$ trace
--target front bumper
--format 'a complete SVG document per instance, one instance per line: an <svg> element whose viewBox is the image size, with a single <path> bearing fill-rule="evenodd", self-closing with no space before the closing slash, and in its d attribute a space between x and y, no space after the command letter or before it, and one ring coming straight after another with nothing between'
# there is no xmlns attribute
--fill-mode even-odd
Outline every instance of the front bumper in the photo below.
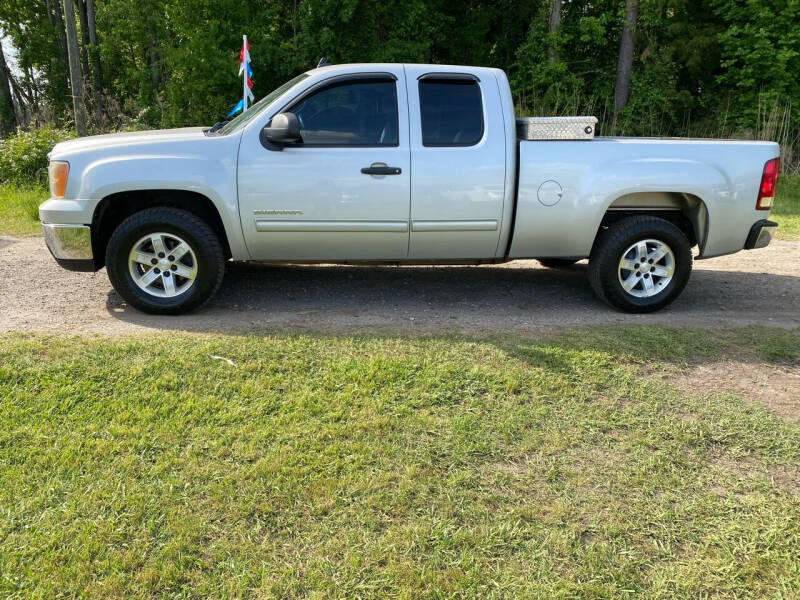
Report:
<svg viewBox="0 0 800 600"><path fill-rule="evenodd" d="M746 240L744 249L754 249L766 247L771 241L778 224L774 222L763 219L753 224Z"/></svg>
<svg viewBox="0 0 800 600"><path fill-rule="evenodd" d="M83 225L42 223L42 227L46 244L49 250L59 265L66 269L76 271L95 271L91 239L91 230L89 226Z"/></svg>

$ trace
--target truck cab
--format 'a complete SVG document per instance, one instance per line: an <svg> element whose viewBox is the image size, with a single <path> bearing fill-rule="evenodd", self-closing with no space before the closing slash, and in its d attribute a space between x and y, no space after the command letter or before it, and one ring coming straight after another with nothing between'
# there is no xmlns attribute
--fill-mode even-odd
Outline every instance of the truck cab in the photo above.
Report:
<svg viewBox="0 0 800 600"><path fill-rule="evenodd" d="M498 93L507 83L503 72L495 69L464 68L423 65L369 65L328 66L316 70L250 122L232 122L219 133L228 136L242 129L238 171L239 213L248 250L253 259L325 261L383 261L475 259L494 259L506 253L500 238L504 223L510 220L513 202L515 149L514 121L509 99ZM294 114L298 127L293 139L272 142L263 131L277 114Z"/></svg>

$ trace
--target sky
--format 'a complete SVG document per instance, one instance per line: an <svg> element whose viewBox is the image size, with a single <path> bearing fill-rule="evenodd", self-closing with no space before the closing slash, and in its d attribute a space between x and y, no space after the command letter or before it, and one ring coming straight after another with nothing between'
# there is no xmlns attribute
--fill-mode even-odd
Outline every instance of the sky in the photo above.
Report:
<svg viewBox="0 0 800 600"><path fill-rule="evenodd" d="M8 66L14 75L20 75L17 62L17 50L14 48L9 39L0 32L0 42L2 42L2 47Z"/></svg>

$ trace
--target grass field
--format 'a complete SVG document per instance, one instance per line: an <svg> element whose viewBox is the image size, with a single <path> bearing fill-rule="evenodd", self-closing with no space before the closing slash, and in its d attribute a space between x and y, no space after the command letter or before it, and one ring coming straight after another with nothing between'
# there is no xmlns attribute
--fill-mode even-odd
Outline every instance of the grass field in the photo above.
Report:
<svg viewBox="0 0 800 600"><path fill-rule="evenodd" d="M553 339L375 338L366 337L159 335L144 338L58 337L6 333L0 342L0 598L105 597L448 598L799 598L800 590L800 428L732 394L685 395L652 374L678 372L687 361L733 356L773 363L800 360L800 334L778 330L750 329L718 332L622 327L578 330Z"/></svg>
<svg viewBox="0 0 800 600"><path fill-rule="evenodd" d="M778 223L778 239L800 240L800 176L789 177L783 176L779 180L774 210L771 215L771 219Z"/></svg>
<svg viewBox="0 0 800 600"><path fill-rule="evenodd" d="M38 207L48 196L47 190L40 187L20 187L8 185L0 185L0 235L7 235L24 237L42 234L38 219Z"/></svg>
<svg viewBox="0 0 800 600"><path fill-rule="evenodd" d="M47 190L38 187L22 188L0 185L0 235L30 236L40 234L41 230L38 223L38 205L47 198ZM775 208L772 215L779 224L778 239L800 240L800 176L792 177L783 176L779 182Z"/></svg>

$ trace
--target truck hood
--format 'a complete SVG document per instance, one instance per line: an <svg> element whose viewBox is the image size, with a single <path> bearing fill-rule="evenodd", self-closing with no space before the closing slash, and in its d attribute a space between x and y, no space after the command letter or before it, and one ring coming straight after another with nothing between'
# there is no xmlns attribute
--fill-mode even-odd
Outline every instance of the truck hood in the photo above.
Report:
<svg viewBox="0 0 800 600"><path fill-rule="evenodd" d="M74 139L56 144L51 153L51 158L55 159L69 154L91 150L135 145L140 144L152 144L162 142L178 142L205 139L204 127L190 127L186 128L140 131L90 136Z"/></svg>

